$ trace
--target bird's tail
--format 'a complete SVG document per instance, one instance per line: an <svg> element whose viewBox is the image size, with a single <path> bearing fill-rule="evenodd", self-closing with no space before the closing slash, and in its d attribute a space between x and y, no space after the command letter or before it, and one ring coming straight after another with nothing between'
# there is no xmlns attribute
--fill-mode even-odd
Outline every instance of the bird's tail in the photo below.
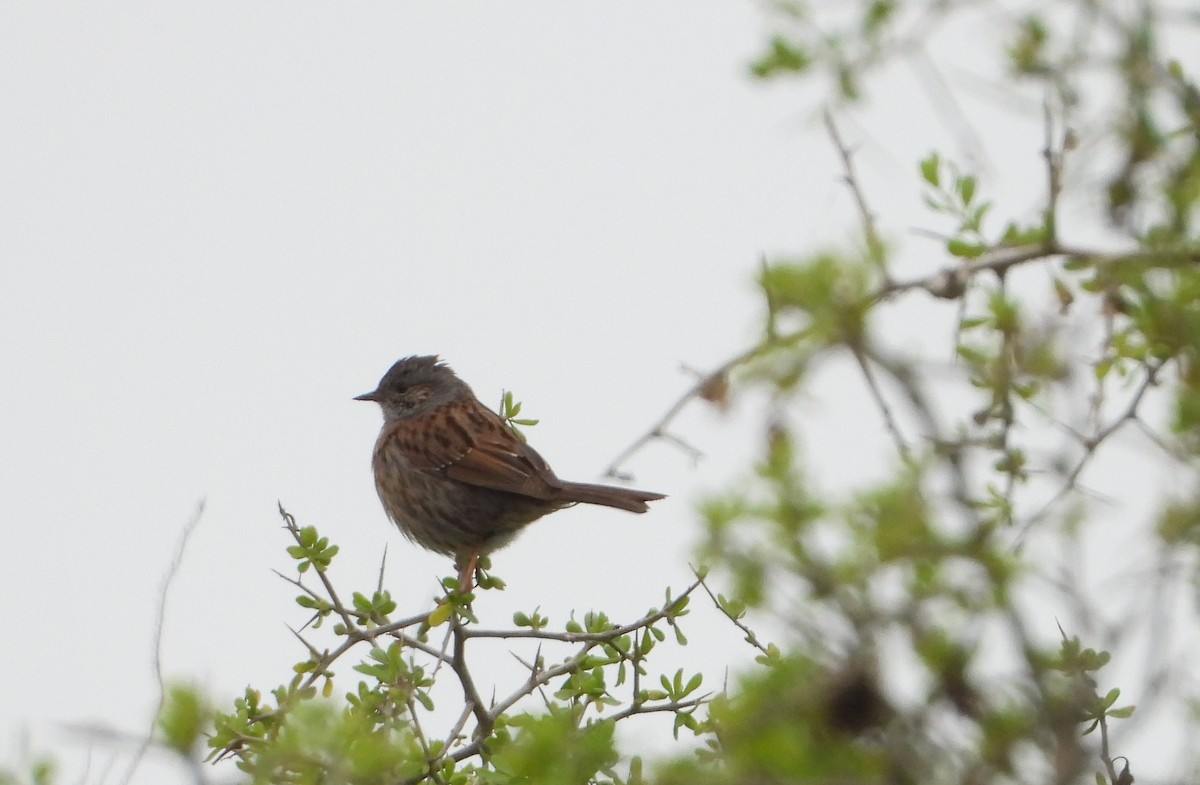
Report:
<svg viewBox="0 0 1200 785"><path fill-rule="evenodd" d="M637 513L647 512L649 508L647 502L666 498L663 494L638 490L595 484L564 482L560 491L557 495L562 501L593 504L622 509Z"/></svg>

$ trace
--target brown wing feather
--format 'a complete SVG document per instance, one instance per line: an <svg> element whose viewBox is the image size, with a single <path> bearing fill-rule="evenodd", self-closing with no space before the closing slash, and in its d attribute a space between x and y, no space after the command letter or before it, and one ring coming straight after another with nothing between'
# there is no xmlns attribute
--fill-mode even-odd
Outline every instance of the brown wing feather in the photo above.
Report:
<svg viewBox="0 0 1200 785"><path fill-rule="evenodd" d="M561 489L562 484L541 456L516 436L501 418L476 401L470 403L458 402L439 408L423 423L425 430L409 444L404 445L406 455L414 468L468 484L549 500Z"/></svg>

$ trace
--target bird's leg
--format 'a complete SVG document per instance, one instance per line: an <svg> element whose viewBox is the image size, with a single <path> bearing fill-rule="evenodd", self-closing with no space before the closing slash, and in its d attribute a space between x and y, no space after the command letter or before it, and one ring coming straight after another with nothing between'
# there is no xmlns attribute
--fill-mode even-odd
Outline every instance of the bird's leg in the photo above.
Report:
<svg viewBox="0 0 1200 785"><path fill-rule="evenodd" d="M471 591L474 586L479 555L479 551L475 550L470 554L469 558L464 561L461 555L455 561L460 565L459 580L460 590L465 594Z"/></svg>

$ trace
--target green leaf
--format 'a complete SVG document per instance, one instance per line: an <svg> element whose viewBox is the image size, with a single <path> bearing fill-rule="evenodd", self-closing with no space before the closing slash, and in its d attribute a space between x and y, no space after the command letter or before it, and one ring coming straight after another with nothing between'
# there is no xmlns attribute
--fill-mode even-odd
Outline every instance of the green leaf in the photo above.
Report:
<svg viewBox="0 0 1200 785"><path fill-rule="evenodd" d="M981 366L988 362L989 358L984 352L975 347L964 344L961 344L956 347L956 354L972 365Z"/></svg>
<svg viewBox="0 0 1200 785"><path fill-rule="evenodd" d="M746 607L745 603L735 600L731 600L727 598L722 594L718 594L717 597L719 608L732 618L739 620L744 617L746 611Z"/></svg>
<svg viewBox="0 0 1200 785"><path fill-rule="evenodd" d="M977 182L974 176L965 175L957 178L955 185L964 207L970 206L976 191Z"/></svg>
<svg viewBox="0 0 1200 785"><path fill-rule="evenodd" d="M443 601L430 613L427 622L430 628L439 626L449 620L453 611L453 604L448 601Z"/></svg>
<svg viewBox="0 0 1200 785"><path fill-rule="evenodd" d="M962 258L974 259L979 257L988 250L988 246L982 243L966 241L960 238L952 238L947 241L947 250L953 255Z"/></svg>
<svg viewBox="0 0 1200 785"><path fill-rule="evenodd" d="M985 202L977 205L974 209L970 211L965 226L970 229L976 232L981 232L983 222L991 207L991 202Z"/></svg>
<svg viewBox="0 0 1200 785"><path fill-rule="evenodd" d="M920 162L920 171L924 181L935 188L939 187L940 181L940 157L935 151Z"/></svg>
<svg viewBox="0 0 1200 785"><path fill-rule="evenodd" d="M182 685L172 685L168 689L158 721L166 746L185 756L189 756L197 750L210 720L212 712L199 691Z"/></svg>
<svg viewBox="0 0 1200 785"><path fill-rule="evenodd" d="M811 58L803 48L777 35L770 41L768 51L750 66L753 75L759 78L767 78L784 73L800 73L808 69L811 63Z"/></svg>
<svg viewBox="0 0 1200 785"><path fill-rule="evenodd" d="M878 35L881 31L894 16L897 6L896 0L872 0L863 19L863 31L869 36Z"/></svg>
<svg viewBox="0 0 1200 785"><path fill-rule="evenodd" d="M773 643L767 645L767 650L765 654L761 654L755 657L755 661L764 665L770 665L779 662L782 656L779 648Z"/></svg>

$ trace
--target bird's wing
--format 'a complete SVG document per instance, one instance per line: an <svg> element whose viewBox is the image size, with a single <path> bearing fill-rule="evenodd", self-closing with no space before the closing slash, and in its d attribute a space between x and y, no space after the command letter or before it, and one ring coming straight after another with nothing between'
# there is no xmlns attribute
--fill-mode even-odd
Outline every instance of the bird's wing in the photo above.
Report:
<svg viewBox="0 0 1200 785"><path fill-rule="evenodd" d="M457 402L435 409L422 423L420 438L414 438L405 452L410 464L415 468L467 484L544 499L550 499L562 485L545 460L517 436L504 421L477 401L468 404Z"/></svg>

